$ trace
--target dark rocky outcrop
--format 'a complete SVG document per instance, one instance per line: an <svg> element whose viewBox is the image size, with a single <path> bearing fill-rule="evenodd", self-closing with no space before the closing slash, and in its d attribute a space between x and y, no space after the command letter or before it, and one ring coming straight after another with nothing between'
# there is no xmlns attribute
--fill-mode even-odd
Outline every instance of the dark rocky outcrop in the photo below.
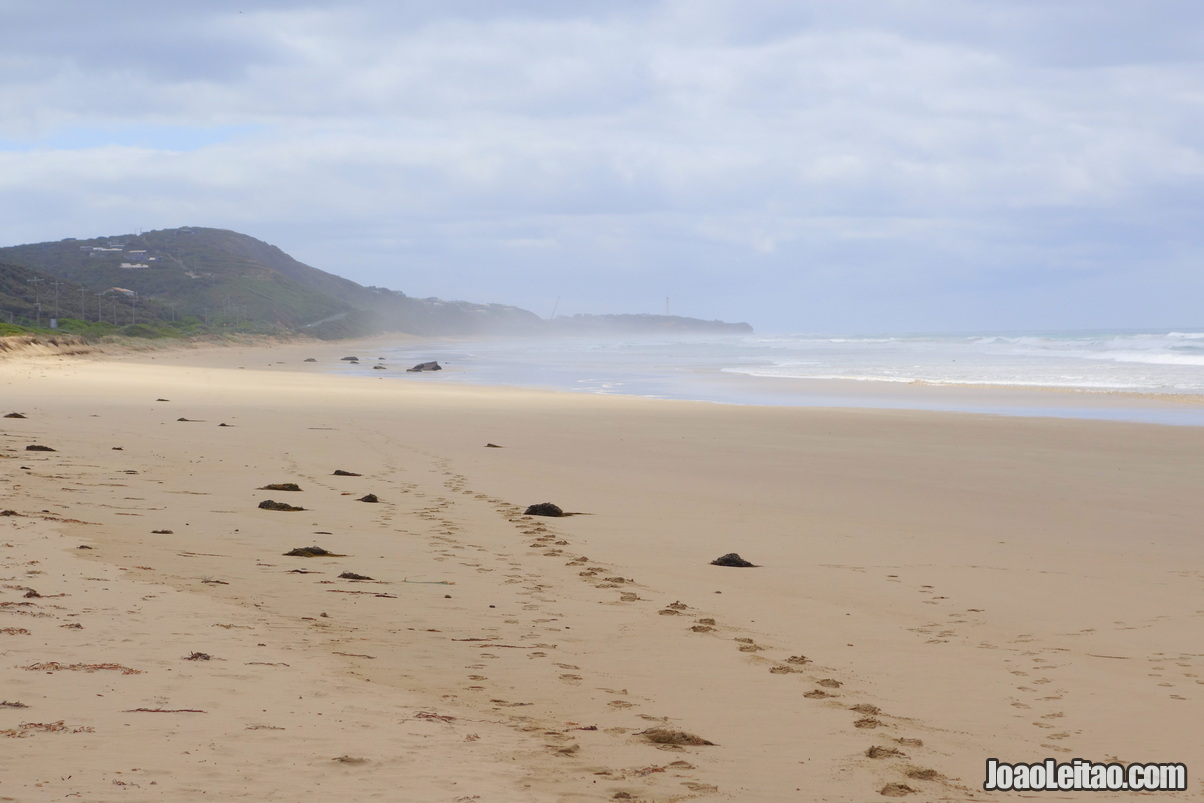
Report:
<svg viewBox="0 0 1204 803"><path fill-rule="evenodd" d="M562 517L566 515L560 507L552 503L540 503L529 506L524 512L524 515L529 515L551 517Z"/></svg>
<svg viewBox="0 0 1204 803"><path fill-rule="evenodd" d="M309 557L344 557L345 555L328 551L318 546L309 546L311 547L295 548L283 554L286 556Z"/></svg>
<svg viewBox="0 0 1204 803"><path fill-rule="evenodd" d="M25 446L25 451L53 452L57 451L56 449L42 445L32 444Z"/></svg>
<svg viewBox="0 0 1204 803"><path fill-rule="evenodd" d="M264 500L259 503L258 508L268 510L291 512L301 511L305 508L290 505L286 503L276 502L272 500Z"/></svg>
<svg viewBox="0 0 1204 803"><path fill-rule="evenodd" d="M347 471L339 469L334 471L333 474L335 476L343 476L358 477L362 474Z"/></svg>
<svg viewBox="0 0 1204 803"><path fill-rule="evenodd" d="M743 559L736 553L729 553L711 561L712 565L731 567L755 567L756 565Z"/></svg>
<svg viewBox="0 0 1204 803"><path fill-rule="evenodd" d="M275 484L271 484L260 487L259 490L289 491L298 492L302 490L298 484L294 483L277 483Z"/></svg>
<svg viewBox="0 0 1204 803"><path fill-rule="evenodd" d="M426 362L420 363L411 368L407 369L407 372L419 372L438 371L442 370L442 366L439 365L437 361Z"/></svg>
<svg viewBox="0 0 1204 803"><path fill-rule="evenodd" d="M357 499L357 501L369 503L378 503L379 501L378 497L374 494L369 493L362 497Z"/></svg>

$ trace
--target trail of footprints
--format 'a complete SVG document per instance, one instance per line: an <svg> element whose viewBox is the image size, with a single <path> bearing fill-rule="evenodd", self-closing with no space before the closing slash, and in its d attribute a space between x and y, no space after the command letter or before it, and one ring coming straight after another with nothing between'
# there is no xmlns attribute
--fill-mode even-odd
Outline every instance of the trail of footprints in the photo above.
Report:
<svg viewBox="0 0 1204 803"><path fill-rule="evenodd" d="M462 542L462 528L455 522L454 507L465 497L486 505L512 525L526 547L542 557L557 559L581 581L597 589L617 591L613 604L650 603L655 593L600 561L572 553L570 540L546 519L522 515L522 507L469 489L467 477L454 471L449 461L426 454L443 477L444 495L428 497L415 514L435 526L433 538L438 561L464 557L465 550L479 551L481 563L459 561L482 572L502 571L502 585L519 586L517 594L531 601L521 605L523 611L540 612L555 600L545 594L548 572L531 572L511 554L490 554L482 547ZM681 617L683 632L715 639L716 648L732 648L748 655L750 669L778 676L793 676L803 697L848 710L850 727L862 732L883 734L866 747L864 756L891 762L900 775L900 782L892 785L892 795L932 790L923 784L937 784L947 790L961 787L934 770L911 763L925 752L922 740L900 734L901 722L868 703L857 703L844 683L806 656L764 645L684 602L676 600L660 607L657 614L666 617ZM556 645L540 642L524 655L532 662L546 661L557 682L577 686L590 682L588 668L552 659ZM614 712L640 708L641 702L627 690L598 686L609 698L603 704ZM479 662L465 665L467 690L485 691L487 664ZM547 633L563 633L562 613L553 611L529 620L530 625L541 625ZM549 750L565 752L566 735L545 729ZM498 709L532 704L495 699L489 701ZM669 718L636 713L644 721L665 724ZM614 736L632 732L635 728L610 728ZM520 641L541 638L533 632L517 636ZM486 652L479 657L496 660L498 655ZM519 619L507 619L506 624L518 625ZM486 566L489 560L502 566ZM531 729L543 727L532 722Z"/></svg>
<svg viewBox="0 0 1204 803"><path fill-rule="evenodd" d="M546 571L533 572L512 553L492 552L481 545L466 543L455 513L458 503L478 503L490 506L495 514L505 519L537 555L560 560L581 581L598 589L618 592L613 604L649 603L653 592L601 562L570 552L571 542L545 519L523 515L521 507L469 489L467 477L454 471L449 460L411 448L410 452L426 458L441 479L445 494L431 495L420 492L417 484L389 482L418 503L411 514L428 525L427 537L437 561L454 560L483 574L500 572L500 586L517 586L516 595L527 600L518 605L523 612L545 614L527 620L549 634L563 634L563 613L544 609L556 601L547 594ZM803 654L791 654L762 644L677 599L659 608L659 616L683 618L685 632L715 638L717 648L727 645L749 656L749 668L778 676L793 676L807 688L799 692L802 697L849 710L849 726L861 732L883 734L866 747L864 756L891 762L901 781L891 785L892 796L932 791L923 784L936 784L947 790L962 787L934 770L911 763L925 751L923 740L899 734L900 722L869 703L853 703L845 682L834 677ZM554 637L528 632L515 635L516 640L527 642L523 654L533 664L544 663L557 682L578 687L589 682L588 669L553 659L557 644L535 640ZM511 712L519 728L544 735L549 750L566 757L577 754L580 746L570 736L534 718ZM465 692L489 692L488 662L501 659L498 653L482 651L475 662L464 665ZM639 709L641 701L627 690L597 686L609 699L602 704L613 712ZM526 707L534 704L493 698L488 703L496 711ZM714 787L685 780L681 784L699 795L715 791ZM634 712L638 719L664 726L670 718ZM613 727L606 730L614 737L633 733L637 728ZM686 762L674 762L680 778L693 767ZM394 479L402 471L397 465L387 465L384 474ZM314 476L309 481L333 491L335 487ZM630 771L614 770L600 774L627 777ZM387 526L393 515L381 514L381 524ZM521 625L521 619L504 619L504 624Z"/></svg>
<svg viewBox="0 0 1204 803"><path fill-rule="evenodd" d="M1007 671L1016 678L1015 692L1009 704L1027 717L1032 715L1031 726L1037 730L1041 747L1053 752L1066 754L1074 751L1066 742L1083 733L1069 722L1060 702L1070 692L1057 681L1057 670L1073 659L1069 649L1060 648L1037 650L1025 647L1036 642L1036 635L1021 632L1006 647L981 641L977 646L982 649L1003 649L1010 655L1002 659ZM1204 654L1183 653L1171 654L1157 652L1144 659L1150 664L1148 676L1174 700L1187 700L1186 688L1204 683L1199 670ZM981 621L975 614L984 613L980 608L950 611L943 622L935 622L912 629L929 644L940 645L961 637L954 625L975 625ZM1155 625L1170 617L1163 615L1147 621L1132 622L1118 621L1112 623L1117 630L1134 630ZM932 585L920 585L917 592L928 595L925 604L938 604L950 598L938 594ZM1096 628L1087 628L1075 633L1061 634L1070 637L1091 635ZM888 575L891 582L900 582L897 575ZM1130 656L1104 656L1128 660Z"/></svg>
<svg viewBox="0 0 1204 803"><path fill-rule="evenodd" d="M1012 646L1005 648L1010 656L1002 659L1011 674L1017 678L1016 693L1011 697L1010 705L1028 716L1036 716L1030 724L1039 731L1041 746L1053 752L1062 753L1072 752L1061 742L1083 732L1066 726L1066 713L1056 704L1067 694L1067 690L1056 685L1051 677L1059 667L1037 651L1024 649L1024 645L1033 642L1033 634L1020 634L1012 642ZM962 638L956 626L980 624L983 620L975 614L985 613L980 608L949 611L944 621L931 623L911 629L931 645L944 644L955 638ZM938 605L949 602L949 597L937 593L934 586L925 584L918 587L918 593L925 595L924 603ZM982 649L1001 649L998 645L980 641L978 647ZM899 583L898 575L889 575L888 579Z"/></svg>
<svg viewBox="0 0 1204 803"><path fill-rule="evenodd" d="M545 641L565 632L564 613L548 609L556 603L548 583L570 583L573 577L600 590L615 592L614 605L650 605L656 593L600 561L572 553L570 540L545 520L523 515L520 506L469 489L467 477L454 471L449 460L400 445L389 453L406 452L426 459L441 483L443 494L422 493L419 484L401 480L406 469L390 460L377 475L363 478L383 486L382 498L396 494L410 497L407 513L425 524L422 528L437 562L453 560L482 574L499 573L499 587L511 587L521 610L530 617L525 624L541 629L518 633L522 620L513 617L502 622L514 627L523 654L532 666L543 665L556 682L577 687L591 682L589 668L555 659L557 644ZM659 607L658 616L680 618L682 633L713 639L717 649L734 649L747 655L750 670L781 677L783 682L799 682L801 696L821 704L847 709L850 729L883 735L868 741L865 756L891 763L901 782L892 785L894 794L932 791L927 782L947 789L961 787L933 770L910 762L924 754L923 741L902 734L901 722L868 703L858 703L847 685L804 655L763 644L685 602L676 600ZM467 542L455 511L459 504L486 504L522 538L516 543L562 564L568 572L562 576L542 570L534 572L518 556ZM511 712L518 728L543 735L550 751L571 758L581 749L572 736L538 718ZM464 666L465 692L489 692L489 663L501 660L501 643L490 637L474 661ZM628 711L645 722L664 725L670 719L640 712L641 698L625 689L595 686L605 696L600 705L612 712ZM278 455L284 475L303 478L307 485L334 494L348 494L324 473L307 472L290 452ZM689 762L679 761L668 765L692 796L713 793L716 788L691 780ZM378 526L391 533L408 532L393 523L403 507L384 503L377 517ZM494 710L519 709L533 704L494 698L488 701ZM73 468L91 470L96 479L113 479L112 469L92 465ZM601 773L615 780L631 780L633 770L612 770ZM617 738L628 735L638 728L614 727L606 731ZM84 485L79 475L69 478L77 485Z"/></svg>

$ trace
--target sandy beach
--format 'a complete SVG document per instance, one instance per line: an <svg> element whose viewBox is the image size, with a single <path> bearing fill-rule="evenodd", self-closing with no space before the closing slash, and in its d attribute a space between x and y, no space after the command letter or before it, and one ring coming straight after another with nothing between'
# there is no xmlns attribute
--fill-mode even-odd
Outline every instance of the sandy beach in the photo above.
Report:
<svg viewBox="0 0 1204 803"><path fill-rule="evenodd" d="M371 357L373 344L301 344L87 356L14 355L0 359L3 393L0 426L0 652L0 800L741 801L1131 799L1132 792L983 792L985 761L1186 762L1190 788L1159 799L1199 800L1204 737L1203 548L1204 428L908 411L754 407L478 387L442 382L437 374L327 373L347 353ZM578 516L523 516L527 506L548 501ZM757 568L714 567L711 560L735 551ZM284 553L314 545L335 555L296 557ZM303 509L261 510L264 499ZM260 489L289 482L300 491Z"/></svg>

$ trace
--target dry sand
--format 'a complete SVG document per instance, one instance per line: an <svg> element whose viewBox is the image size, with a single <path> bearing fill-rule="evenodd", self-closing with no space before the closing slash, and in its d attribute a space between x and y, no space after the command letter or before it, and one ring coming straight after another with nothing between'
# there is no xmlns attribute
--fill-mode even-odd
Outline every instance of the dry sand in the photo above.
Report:
<svg viewBox="0 0 1204 803"><path fill-rule="evenodd" d="M0 799L540 801L599 800L866 801L892 791L918 801L1022 797L981 791L985 760L1187 761L1191 791L1158 796L1199 800L1204 722L1201 532L1204 428L909 412L741 407L451 385L436 375L326 375L340 356L372 349L344 344L211 349L109 358L8 358L0 363L1 405L28 417L0 420L1 504L0 555ZM693 733L714 745L658 745L639 733L656 727ZM524 517L525 506L549 500L580 516ZM1028 793L1051 800L1129 799L1127 793ZM720 568L708 562L735 550L760 568ZM286 557L289 549L316 545L345 557ZM258 509L265 498L305 508L291 513ZM257 490L293 481L301 492Z"/></svg>

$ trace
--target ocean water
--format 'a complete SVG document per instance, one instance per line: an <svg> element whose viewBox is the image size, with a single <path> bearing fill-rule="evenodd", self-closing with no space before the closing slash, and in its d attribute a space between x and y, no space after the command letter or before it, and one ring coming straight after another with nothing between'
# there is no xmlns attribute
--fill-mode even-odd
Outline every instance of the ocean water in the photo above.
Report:
<svg viewBox="0 0 1204 803"><path fill-rule="evenodd" d="M865 335L759 334L703 337L633 337L625 339L488 339L399 346L378 354L395 370L435 358L449 369L438 374L439 381L546 388L566 391L729 403L804 406L877 407L1109 419L1204 426L1204 330ZM1000 392L1024 388L1064 393L1028 393L1002 404ZM959 389L959 393L916 393L914 386ZM363 367L342 366L341 371L363 371Z"/></svg>

